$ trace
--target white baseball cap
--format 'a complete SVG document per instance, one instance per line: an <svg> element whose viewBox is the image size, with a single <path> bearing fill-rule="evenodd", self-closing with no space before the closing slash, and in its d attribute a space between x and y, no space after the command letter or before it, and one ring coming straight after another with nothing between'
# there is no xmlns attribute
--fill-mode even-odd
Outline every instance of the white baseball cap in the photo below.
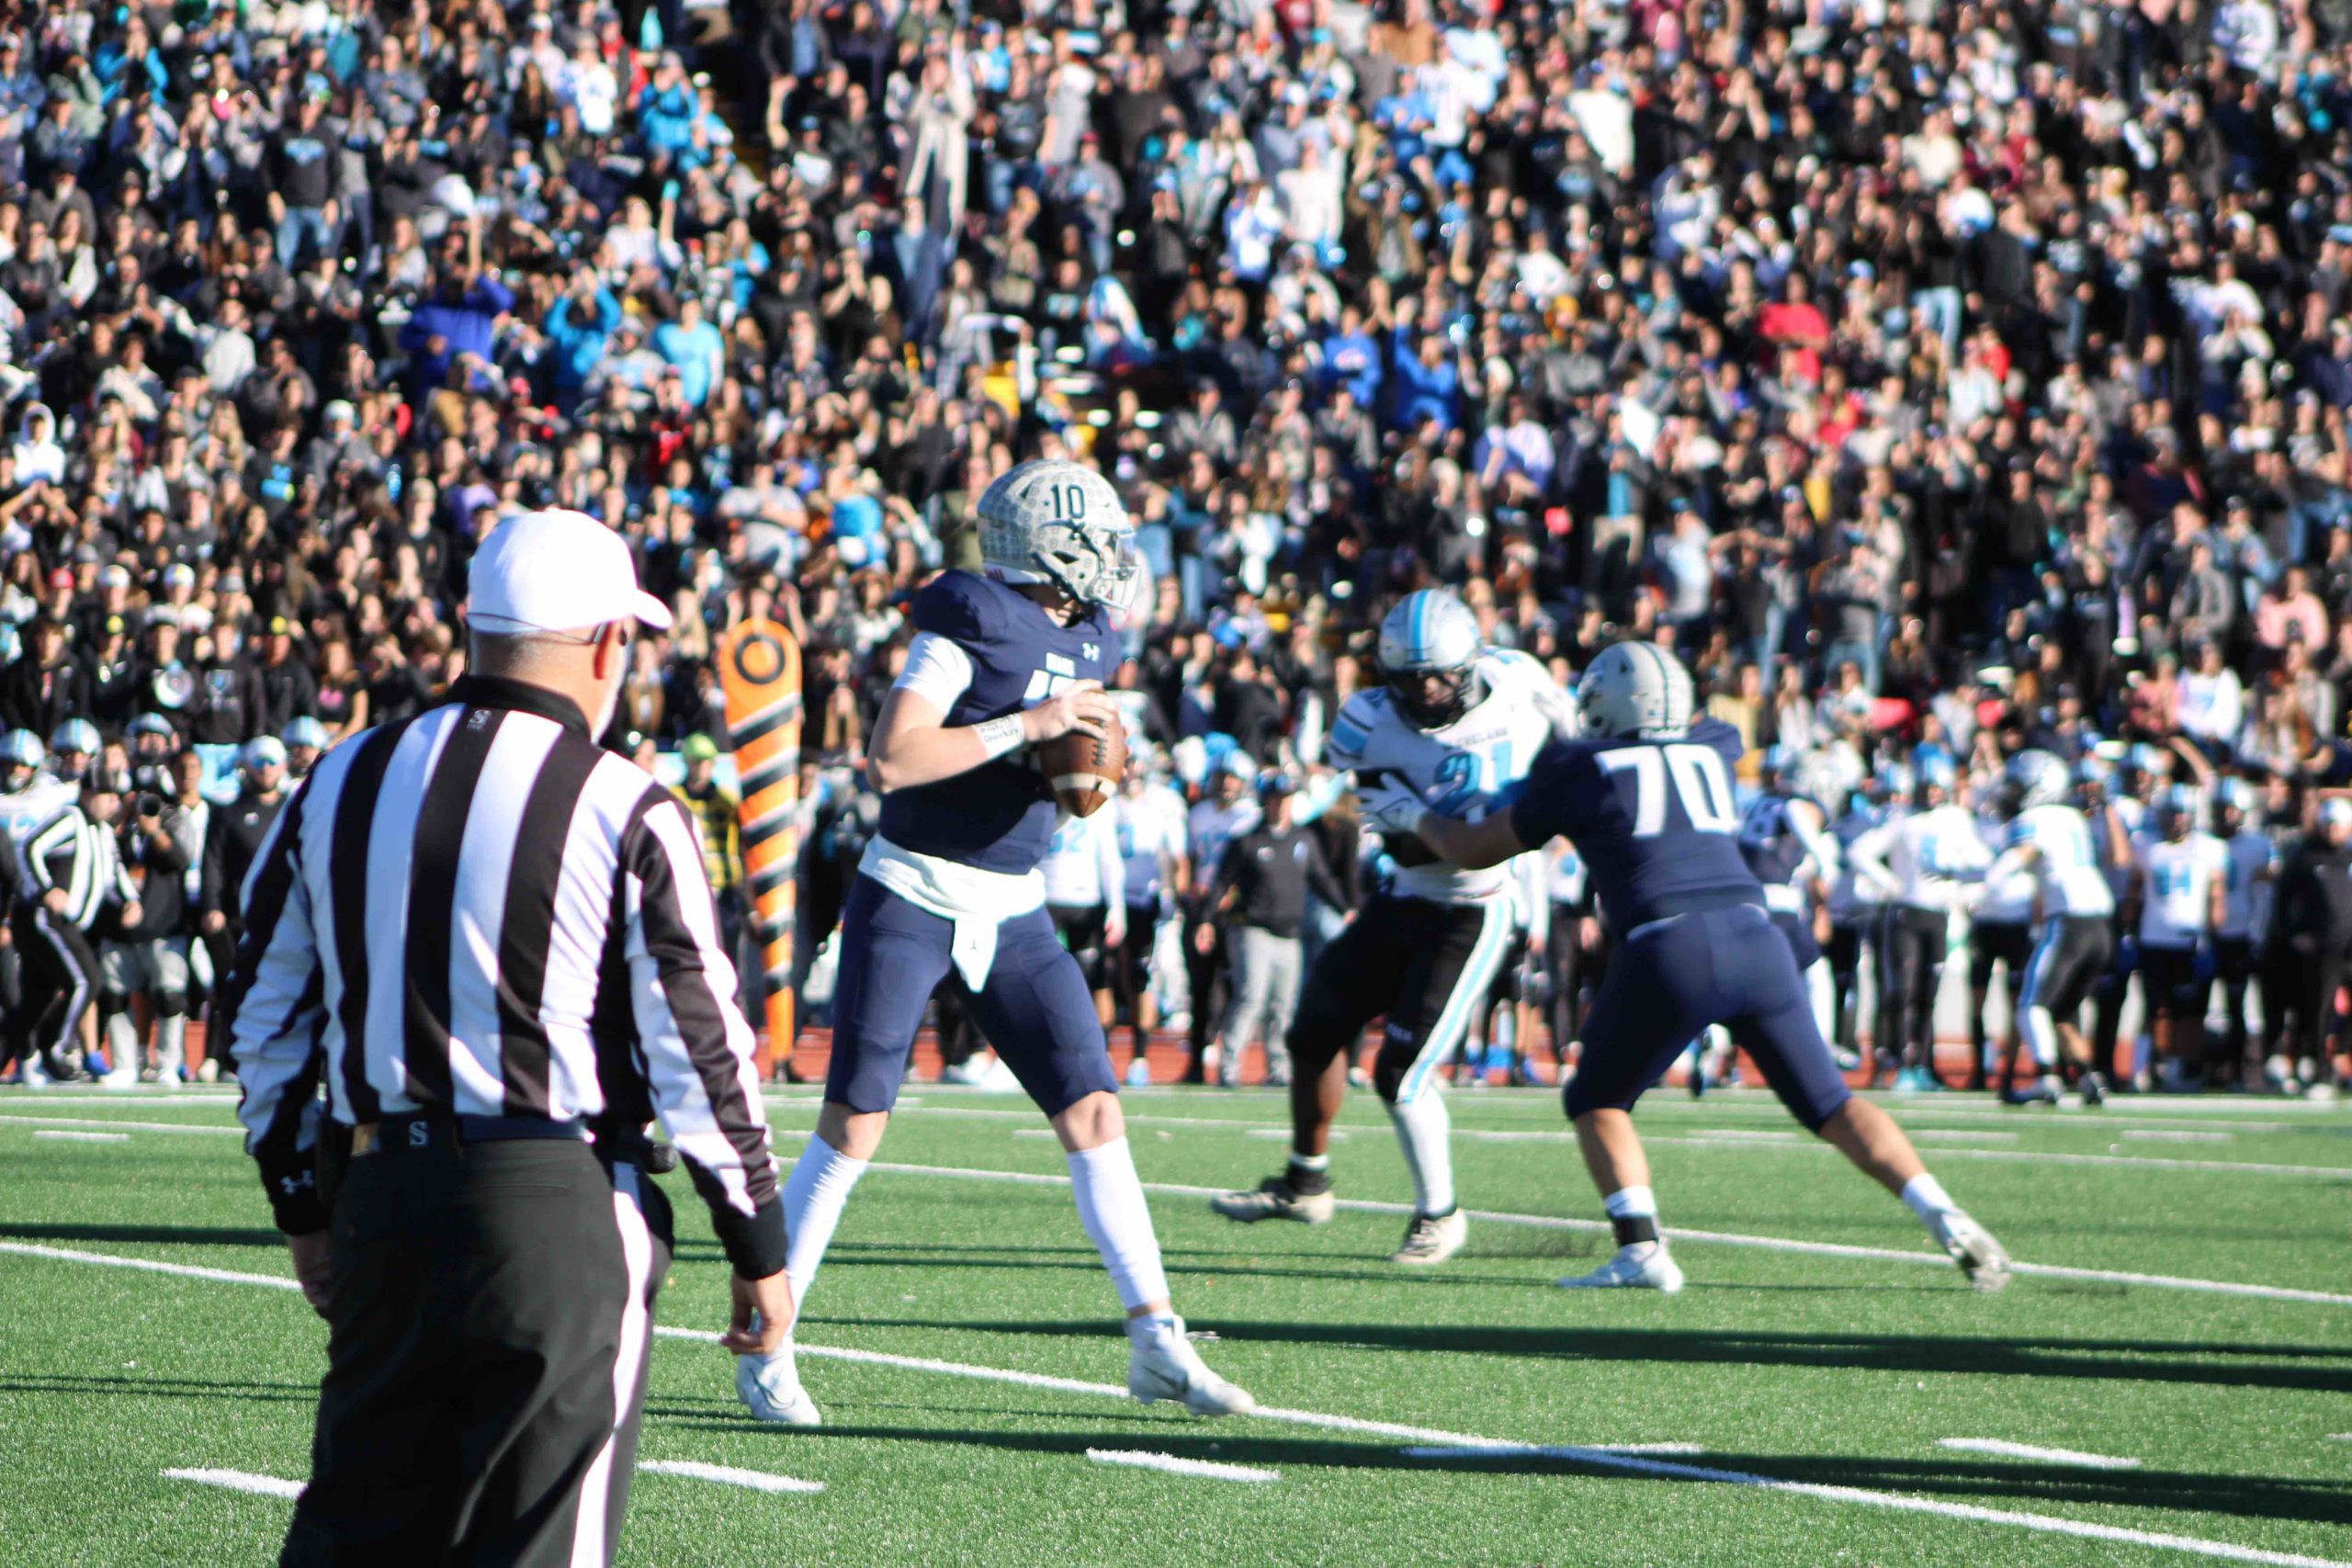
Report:
<svg viewBox="0 0 2352 1568"><path fill-rule="evenodd" d="M484 631L574 631L633 620L661 630L672 626L673 616L662 602L640 590L631 552L622 536L592 517L575 511L552 510L522 513L499 524L470 561L468 619Z"/></svg>

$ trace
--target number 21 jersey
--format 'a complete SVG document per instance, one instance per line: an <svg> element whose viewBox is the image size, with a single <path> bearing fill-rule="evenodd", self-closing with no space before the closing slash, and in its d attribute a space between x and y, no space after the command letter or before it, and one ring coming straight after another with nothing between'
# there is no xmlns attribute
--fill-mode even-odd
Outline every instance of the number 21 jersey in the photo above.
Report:
<svg viewBox="0 0 2352 1568"><path fill-rule="evenodd" d="M1584 859L1605 916L1621 935L1663 918L1739 903L1764 904L1761 886L1740 852L1729 767L1746 750L1735 728L1707 717L1693 724L1684 739L1664 742L1621 739L1562 741L1545 749L1531 772L1513 808L1513 826L1521 841L1534 847L1557 835L1570 838Z"/></svg>

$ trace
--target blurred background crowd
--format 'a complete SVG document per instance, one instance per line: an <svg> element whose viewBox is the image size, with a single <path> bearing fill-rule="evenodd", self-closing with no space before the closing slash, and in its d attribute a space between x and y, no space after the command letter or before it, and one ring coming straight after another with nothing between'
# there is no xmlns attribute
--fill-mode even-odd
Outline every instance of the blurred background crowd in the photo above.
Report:
<svg viewBox="0 0 2352 1568"><path fill-rule="evenodd" d="M1383 865L1318 760L1329 717L1374 671L1370 632L1401 592L1442 585L1566 681L1613 638L1652 637L1689 660L1712 711L1794 760L1832 816L1886 809L1886 764L1950 761L1963 790L2026 746L2054 751L2132 818L2177 784L2215 832L2225 795L2277 852L2328 849L2316 797L2352 778L2352 4L2345 0L522 0L516 5L353 0L0 3L0 701L16 830L107 783L128 889L179 878L184 896L90 910L90 942L201 953L234 934L235 812L271 802L319 746L427 705L461 671L464 564L502 516L542 505L582 509L625 534L678 628L642 640L614 740L703 803L723 898L741 909L713 641L746 615L786 620L807 644L808 797L801 958L822 1021L822 938L872 815L854 766L927 575L976 558L966 505L1016 459L1065 455L1093 462L1125 497L1156 581L1121 679L1148 773L1118 817L1128 962L1101 964L1116 1017L1190 1025L1185 1071L1217 1068L1216 862L1268 774L1354 895ZM2213 1051L2206 1077L2292 1087L2327 1078L2334 994L2314 1033ZM160 1011L155 956L120 963L92 1011L141 1032ZM1538 936L1554 1015L1517 1035L1574 1035L1575 965ZM2352 897L2341 927L2245 933L2332 963L2352 942ZM1600 954L1572 864L1553 869L1570 947ZM114 1071L93 1034L48 1066Z"/></svg>

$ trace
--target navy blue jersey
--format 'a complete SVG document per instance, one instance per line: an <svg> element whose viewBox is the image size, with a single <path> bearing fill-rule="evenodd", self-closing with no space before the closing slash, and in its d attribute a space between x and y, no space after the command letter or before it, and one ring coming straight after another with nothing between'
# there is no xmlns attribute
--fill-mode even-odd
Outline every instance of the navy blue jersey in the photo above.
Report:
<svg viewBox="0 0 2352 1568"><path fill-rule="evenodd" d="M1119 645L1100 605L1075 625L1065 626L1032 599L992 579L964 571L948 571L925 587L913 601L914 629L952 639L969 657L973 678L944 719L948 727L966 727L1022 711L1085 679L1108 684L1119 660ZM1052 793L1025 751L993 760L948 780L892 792L883 802L879 832L901 849L999 873L1022 875L1037 867L1055 829L1057 810Z"/></svg>
<svg viewBox="0 0 2352 1568"><path fill-rule="evenodd" d="M1744 753L1745 744L1731 725L1709 717L1694 724L1684 739L1667 741L1613 739L1557 741L1542 752L1512 808L1514 831L1531 848L1560 835L1570 839L1585 860L1604 913L1620 934L1670 916L1740 903L1763 904L1762 887L1739 851L1737 816L1728 766Z"/></svg>

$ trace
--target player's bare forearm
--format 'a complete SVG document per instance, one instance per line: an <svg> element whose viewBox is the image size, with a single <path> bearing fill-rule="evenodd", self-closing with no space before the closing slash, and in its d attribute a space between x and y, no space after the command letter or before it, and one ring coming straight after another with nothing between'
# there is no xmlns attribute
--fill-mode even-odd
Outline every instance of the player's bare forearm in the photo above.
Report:
<svg viewBox="0 0 2352 1568"><path fill-rule="evenodd" d="M1430 813L1422 818L1416 832L1437 857L1469 871L1498 865L1532 847L1521 842L1510 812L1504 810L1476 823Z"/></svg>
<svg viewBox="0 0 2352 1568"><path fill-rule="evenodd" d="M946 726L944 714L933 701L909 689L894 687L884 701L867 752L867 777L876 789L882 794L948 780L1027 745L1075 731L1100 736L1115 716L1109 699L1094 682L1068 688L1048 701L1023 712L971 725Z"/></svg>

